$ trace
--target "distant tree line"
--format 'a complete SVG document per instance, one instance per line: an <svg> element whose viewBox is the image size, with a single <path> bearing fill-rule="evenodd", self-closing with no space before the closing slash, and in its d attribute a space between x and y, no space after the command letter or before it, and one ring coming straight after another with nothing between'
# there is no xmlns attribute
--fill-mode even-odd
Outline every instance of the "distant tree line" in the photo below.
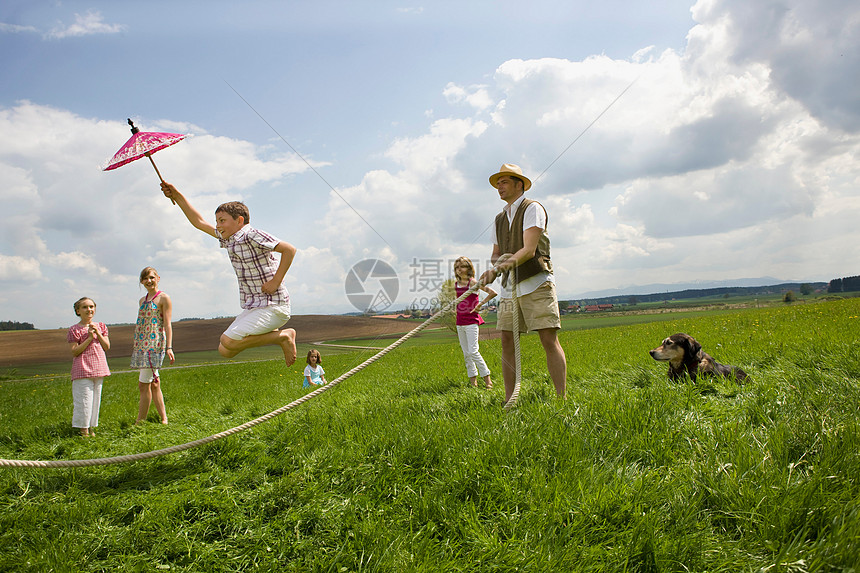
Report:
<svg viewBox="0 0 860 573"><path fill-rule="evenodd" d="M860 291L860 276L851 276L832 280L828 283L827 293L856 292Z"/></svg>
<svg viewBox="0 0 860 573"><path fill-rule="evenodd" d="M10 321L0 321L0 331L19 330L35 330L33 323Z"/></svg>
<svg viewBox="0 0 860 573"><path fill-rule="evenodd" d="M629 295L622 295L596 298L582 299L581 303L590 305L595 304L632 304L652 302L659 302L700 298L713 298L720 297L727 298L731 296L752 296L784 293L789 290L798 288L798 283L785 283L776 285L749 287L718 287L702 289L689 289L678 291L660 293ZM812 292L816 288L824 288L827 283L805 283L800 290Z"/></svg>

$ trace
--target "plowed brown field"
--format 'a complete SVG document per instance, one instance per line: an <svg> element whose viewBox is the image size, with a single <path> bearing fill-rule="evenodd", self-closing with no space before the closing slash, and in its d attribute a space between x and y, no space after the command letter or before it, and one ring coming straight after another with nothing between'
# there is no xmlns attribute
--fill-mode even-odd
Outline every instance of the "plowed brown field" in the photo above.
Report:
<svg viewBox="0 0 860 573"><path fill-rule="evenodd" d="M406 333L421 324L418 320L373 318L358 316L321 315L299 315L291 318L287 326L296 329L298 343L308 343L347 338L368 338ZM64 361L69 358L69 348L66 339L67 329L0 332L0 367L11 367ZM174 348L176 352L216 350L220 336L233 318L183 321L173 323L174 337ZM131 356L134 325L108 327L111 347L107 354L109 358Z"/></svg>

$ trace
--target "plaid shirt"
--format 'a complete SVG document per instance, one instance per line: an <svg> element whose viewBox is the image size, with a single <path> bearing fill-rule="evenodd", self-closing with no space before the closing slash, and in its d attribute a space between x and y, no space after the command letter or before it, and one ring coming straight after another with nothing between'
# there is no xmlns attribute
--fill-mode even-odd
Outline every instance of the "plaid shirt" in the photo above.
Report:
<svg viewBox="0 0 860 573"><path fill-rule="evenodd" d="M97 378L111 375L110 374L105 353L97 337L83 352L74 358L71 373L71 379L75 380L83 378ZM89 338L88 326L78 323L69 328L67 336L67 342L79 344ZM94 323L100 333L104 336L108 336L108 327L103 323Z"/></svg>
<svg viewBox="0 0 860 573"><path fill-rule="evenodd" d="M264 232L245 225L227 239L219 238L221 248L226 248L238 279L241 308L250 309L289 303L289 295L285 286L281 284L275 294L270 295L262 292L262 285L274 277L279 263L273 252L280 240Z"/></svg>

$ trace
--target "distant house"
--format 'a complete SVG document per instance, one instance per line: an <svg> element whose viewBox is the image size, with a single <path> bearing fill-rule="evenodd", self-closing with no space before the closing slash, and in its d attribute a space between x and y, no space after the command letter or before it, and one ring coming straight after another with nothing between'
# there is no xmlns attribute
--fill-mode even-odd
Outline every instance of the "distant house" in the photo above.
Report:
<svg viewBox="0 0 860 573"><path fill-rule="evenodd" d="M595 305L586 305L584 308L585 312L594 312L607 311L613 309L613 304L599 304Z"/></svg>

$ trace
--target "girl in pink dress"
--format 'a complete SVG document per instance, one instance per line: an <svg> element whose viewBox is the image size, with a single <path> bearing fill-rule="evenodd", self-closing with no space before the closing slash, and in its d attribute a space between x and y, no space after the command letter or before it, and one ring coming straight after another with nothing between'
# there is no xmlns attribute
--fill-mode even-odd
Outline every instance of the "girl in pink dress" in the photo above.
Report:
<svg viewBox="0 0 860 573"><path fill-rule="evenodd" d="M478 337L479 325L484 323L478 312L478 308L493 298L498 294L490 288L485 286L480 288L489 295L480 303L477 292L471 294L457 305L456 314L456 327L461 348L463 352L467 370L467 374L473 387L477 387L477 376L481 375L487 388L493 388L489 369L479 351ZM460 297L476 283L475 272L472 261L466 257L459 257L454 264L456 298Z"/></svg>
<svg viewBox="0 0 860 573"><path fill-rule="evenodd" d="M92 299L85 296L74 303L75 314L80 317L79 323L70 327L67 336L73 358L71 374L72 381L73 409L72 427L79 429L80 435L84 437L96 436L93 430L98 424L103 378L110 375L105 353L110 347L107 326L103 323L93 321L96 305Z"/></svg>
<svg viewBox="0 0 860 573"><path fill-rule="evenodd" d="M131 367L140 369L139 382L140 401L136 424L140 424L146 420L151 405L153 403L163 425L168 423L167 414L160 382L159 370L166 355L172 365L175 359L172 347L172 305L169 295L158 290L160 278L154 267L145 267L140 274L140 282L146 289L147 293L139 302L139 312L135 329L131 361Z"/></svg>

